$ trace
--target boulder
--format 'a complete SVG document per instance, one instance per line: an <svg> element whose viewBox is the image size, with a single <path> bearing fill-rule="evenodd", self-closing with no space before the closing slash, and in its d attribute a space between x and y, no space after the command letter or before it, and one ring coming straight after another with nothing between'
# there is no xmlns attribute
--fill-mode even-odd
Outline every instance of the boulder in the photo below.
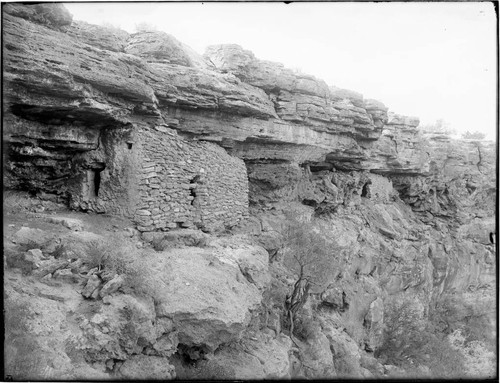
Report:
<svg viewBox="0 0 500 383"><path fill-rule="evenodd" d="M69 283L76 283L82 280L83 278L78 275L73 273L71 269L59 269L54 272L53 277L55 279L62 280Z"/></svg>
<svg viewBox="0 0 500 383"><path fill-rule="evenodd" d="M157 316L170 318L179 331L179 342L188 345L203 345L214 351L220 344L239 339L243 331L250 321L252 311L258 307L262 298L257 287L249 282L242 276L238 281L237 276L241 274L235 262L214 251L193 248L176 250L175 258L164 254L151 255L145 259L152 272L151 278L155 278L157 301L156 308ZM162 275L168 275L168 280L163 279Z"/></svg>
<svg viewBox="0 0 500 383"><path fill-rule="evenodd" d="M290 363L288 354L292 343L289 337L282 334L276 337L268 337L261 333L256 338L248 340L244 344L243 349L239 352L256 358L260 364L260 367L253 376L247 377L250 379L256 379L260 377L261 371L264 379L290 379ZM242 369L236 368L232 362L235 353L238 353L238 350L231 350L231 352L227 357L227 365L235 367L235 374L234 379L239 379L237 377L245 374L246 369ZM251 358L250 362L254 362L254 358Z"/></svg>
<svg viewBox="0 0 500 383"><path fill-rule="evenodd" d="M129 37L128 33L117 28L95 25L80 21L75 21L66 29L66 33L79 41L101 49L117 52L124 52Z"/></svg>
<svg viewBox="0 0 500 383"><path fill-rule="evenodd" d="M57 3L48 3L34 4L30 6L12 3L10 4L6 4L3 10L8 14L18 17L20 17L30 21L36 23L52 28L56 28L58 29L62 27L69 26L72 22L73 17L63 4Z"/></svg>
<svg viewBox="0 0 500 383"><path fill-rule="evenodd" d="M173 366L169 364L169 360L166 358L154 356L138 355L133 355L125 361L119 370L119 374L123 379L134 380L170 380L175 378L175 371Z"/></svg>
<svg viewBox="0 0 500 383"><path fill-rule="evenodd" d="M51 223L60 224L65 227L71 230L76 231L83 231L84 228L83 223L81 220L75 218L71 218L56 216L47 216L47 221Z"/></svg>
<svg viewBox="0 0 500 383"><path fill-rule="evenodd" d="M382 344L383 340L383 333L384 307L383 300L378 296L370 305L369 309L364 319L364 324L368 331L368 341L365 348L369 351L373 352L377 350Z"/></svg>
<svg viewBox="0 0 500 383"><path fill-rule="evenodd" d="M35 271L32 274L38 278L42 278L48 274L54 273L57 270L66 267L71 262L68 260L62 260L50 259L48 260L40 261L39 264L39 268Z"/></svg>
<svg viewBox="0 0 500 383"><path fill-rule="evenodd" d="M38 245L41 249L50 239L50 235L44 231L40 229L36 229L23 226L21 229L16 232L13 236L13 242L14 242L20 245Z"/></svg>
<svg viewBox="0 0 500 383"><path fill-rule="evenodd" d="M42 250L38 249L32 249L27 251L24 255L24 261L30 265L32 269L38 268L40 265L40 261L47 259L43 256Z"/></svg>
<svg viewBox="0 0 500 383"><path fill-rule="evenodd" d="M222 261L228 263L232 261L235 266L237 266L242 276L250 283L254 285L261 291L265 290L268 286L270 282L270 276L268 268L269 258L268 252L264 248L257 246L240 244L231 246L231 241L229 244L223 240L215 240L210 244L217 249L214 254ZM219 256L220 253L217 250L223 251L223 255ZM228 245L230 249L225 248L224 245Z"/></svg>
<svg viewBox="0 0 500 383"><path fill-rule="evenodd" d="M206 68L207 66L203 58L192 49L179 41L174 37L164 32L158 31L141 31L130 36L125 47L125 52L142 58L149 62L167 63L191 67Z"/></svg>
<svg viewBox="0 0 500 383"><path fill-rule="evenodd" d="M99 295L102 297L115 293L124 283L125 279L123 275L116 275L114 278L105 283L100 291Z"/></svg>
<svg viewBox="0 0 500 383"><path fill-rule="evenodd" d="M93 294L99 287L101 285L101 281L99 277L95 274L90 276L81 294L86 298L90 298Z"/></svg>
<svg viewBox="0 0 500 383"><path fill-rule="evenodd" d="M334 357L332 354L330 343L326 335L319 331L315 331L312 335L310 339L308 339L304 348L301 348L301 359L305 376L310 379L324 379L336 377L336 371L334 363Z"/></svg>
<svg viewBox="0 0 500 383"><path fill-rule="evenodd" d="M354 340L353 340L344 332L337 329L329 328L325 333L329 340L330 344L330 348L338 378L363 378L362 368L360 364L361 355L358 347Z"/></svg>

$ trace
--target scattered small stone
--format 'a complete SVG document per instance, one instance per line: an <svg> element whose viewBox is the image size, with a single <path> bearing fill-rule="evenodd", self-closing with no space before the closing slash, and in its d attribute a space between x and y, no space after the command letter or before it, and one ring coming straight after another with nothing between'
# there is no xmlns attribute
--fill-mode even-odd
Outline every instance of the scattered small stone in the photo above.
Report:
<svg viewBox="0 0 500 383"><path fill-rule="evenodd" d="M91 299L97 300L99 296L100 290L99 288L96 288L92 293L90 296Z"/></svg>
<svg viewBox="0 0 500 383"><path fill-rule="evenodd" d="M94 292L97 290L101 283L100 279L97 275L93 274L94 275L91 275L81 294L85 297L88 298L92 297Z"/></svg>
<svg viewBox="0 0 500 383"><path fill-rule="evenodd" d="M70 263L69 260L62 260L48 259L50 260L41 261L39 265L39 269L37 270L33 273L35 276L40 278L45 276L45 275L53 273L57 270L65 267Z"/></svg>
<svg viewBox="0 0 500 383"><path fill-rule="evenodd" d="M83 261L81 259L77 259L69 264L69 268L74 272L78 271L81 267L83 263Z"/></svg>
<svg viewBox="0 0 500 383"><path fill-rule="evenodd" d="M46 220L51 223L60 224L71 230L76 231L82 231L83 229L83 224L81 220L72 218L63 217L59 217L55 216L57 217L47 217Z"/></svg>
<svg viewBox="0 0 500 383"><path fill-rule="evenodd" d="M108 296L104 296L102 299L103 304L111 304L111 298L108 294Z"/></svg>
<svg viewBox="0 0 500 383"><path fill-rule="evenodd" d="M115 364L113 360L114 359L108 359L105 364L107 369L109 370L113 370Z"/></svg>
<svg viewBox="0 0 500 383"><path fill-rule="evenodd" d="M40 264L41 261L45 259L41 250L39 249L32 249L27 251L24 255L24 261L32 266L33 270L39 268Z"/></svg>
<svg viewBox="0 0 500 383"><path fill-rule="evenodd" d="M73 273L71 269L60 269L53 273L53 278L63 280L70 283L78 282L80 277L74 274Z"/></svg>
<svg viewBox="0 0 500 383"><path fill-rule="evenodd" d="M111 294L115 292L122 286L124 281L124 277L121 275L117 275L112 279L105 284L104 285L99 293L101 297L104 297Z"/></svg>

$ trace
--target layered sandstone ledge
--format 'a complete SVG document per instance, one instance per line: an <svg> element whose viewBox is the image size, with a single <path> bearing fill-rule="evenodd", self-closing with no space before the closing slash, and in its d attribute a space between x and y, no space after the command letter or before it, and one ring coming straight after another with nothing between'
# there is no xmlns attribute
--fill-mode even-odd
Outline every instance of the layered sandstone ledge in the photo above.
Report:
<svg viewBox="0 0 500 383"><path fill-rule="evenodd" d="M4 138L8 145L9 160L6 167L6 185L60 194L78 208L137 216L137 191L132 186L142 170L136 166L141 153L123 153L125 146L144 147L140 132L147 131L153 136L162 130L177 130L179 140L212 142L226 149L229 155L243 160L248 165L254 163L326 164L341 171L367 171L391 177L424 176L430 180L429 188L445 188L447 182L459 176L474 183L492 173L495 161L494 144L474 141L455 141L448 137L424 135L418 130L419 119L391 113L380 101L365 99L359 93L331 86L312 76L292 71L280 64L261 60L237 45L210 46L202 57L165 32L141 32L134 34L75 21L62 5L44 4L33 6L10 4L4 7L4 65L5 125ZM196 212L188 206L192 201L186 191L183 217L166 217L169 225L191 225ZM192 168L181 181L188 184L200 171ZM120 207L106 201L119 199L126 201ZM228 214L228 226L241 218ZM177 154L181 161L190 156L189 151ZM95 201L96 193L92 188L101 189L100 200ZM122 184L122 191L113 190L112 184ZM238 196L238 207L247 203Z"/></svg>

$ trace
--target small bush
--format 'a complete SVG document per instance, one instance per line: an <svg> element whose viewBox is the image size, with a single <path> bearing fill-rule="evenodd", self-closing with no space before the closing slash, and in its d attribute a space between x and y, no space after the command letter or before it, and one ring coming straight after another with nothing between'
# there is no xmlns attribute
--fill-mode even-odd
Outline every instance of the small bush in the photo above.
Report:
<svg viewBox="0 0 500 383"><path fill-rule="evenodd" d="M158 252L161 252L173 247L172 243L167 239L163 237L155 237L151 243L154 250Z"/></svg>
<svg viewBox="0 0 500 383"><path fill-rule="evenodd" d="M124 276L124 283L121 290L128 292L132 291L138 294L150 295L154 298L157 290L155 286L154 278L150 275L150 271L147 264L141 259L144 255L134 247L122 242L120 243L118 239L112 239L107 242L99 241L91 241L86 244L86 256L89 267L98 267L101 272L101 278L107 281L114 277L116 274Z"/></svg>
<svg viewBox="0 0 500 383"><path fill-rule="evenodd" d="M431 377L444 377L451 378L464 377L464 358L451 345L444 336L436 330L424 315L422 305L413 296L401 296L394 299L385 306L384 321L386 327L384 333L384 342L380 349L376 351L376 356L383 359L384 364L393 364L417 375L424 368L428 368Z"/></svg>
<svg viewBox="0 0 500 383"><path fill-rule="evenodd" d="M56 259L60 259L65 257L68 249L67 248L64 244L58 244L55 248L51 255L52 256Z"/></svg>
<svg viewBox="0 0 500 383"><path fill-rule="evenodd" d="M495 376L496 362L496 356L495 352L488 349L483 342L475 340L468 342L466 337L461 330L457 330L450 334L448 338L453 348L461 354L465 360L465 365L464 365L467 377L479 379L491 378Z"/></svg>
<svg viewBox="0 0 500 383"><path fill-rule="evenodd" d="M85 246L85 250L86 262L91 269L96 267L100 270L104 269L106 263L112 255L116 248L110 243L106 243L102 241L98 240L92 240L87 242Z"/></svg>

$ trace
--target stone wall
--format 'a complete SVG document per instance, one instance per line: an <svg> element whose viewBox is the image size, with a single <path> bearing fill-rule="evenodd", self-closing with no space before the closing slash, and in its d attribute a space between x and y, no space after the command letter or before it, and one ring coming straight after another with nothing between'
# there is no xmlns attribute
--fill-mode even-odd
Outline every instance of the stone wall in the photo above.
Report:
<svg viewBox="0 0 500 383"><path fill-rule="evenodd" d="M77 154L71 159L71 165L73 169L72 176L67 185L70 193L70 204L72 208L117 215L132 217L140 200L138 191L141 153L133 145L133 130L129 127L110 129L101 132L99 136L99 144L97 149Z"/></svg>
<svg viewBox="0 0 500 383"><path fill-rule="evenodd" d="M248 183L246 169L243 161L227 154L224 149L212 143L188 140L179 136L176 131L159 125L154 129L144 128L136 131L137 150L141 153L141 165L139 187L139 194L141 202L137 207L134 217L140 231L166 230L179 227L197 227L207 231L215 231L236 225L242 217L248 216Z"/></svg>

